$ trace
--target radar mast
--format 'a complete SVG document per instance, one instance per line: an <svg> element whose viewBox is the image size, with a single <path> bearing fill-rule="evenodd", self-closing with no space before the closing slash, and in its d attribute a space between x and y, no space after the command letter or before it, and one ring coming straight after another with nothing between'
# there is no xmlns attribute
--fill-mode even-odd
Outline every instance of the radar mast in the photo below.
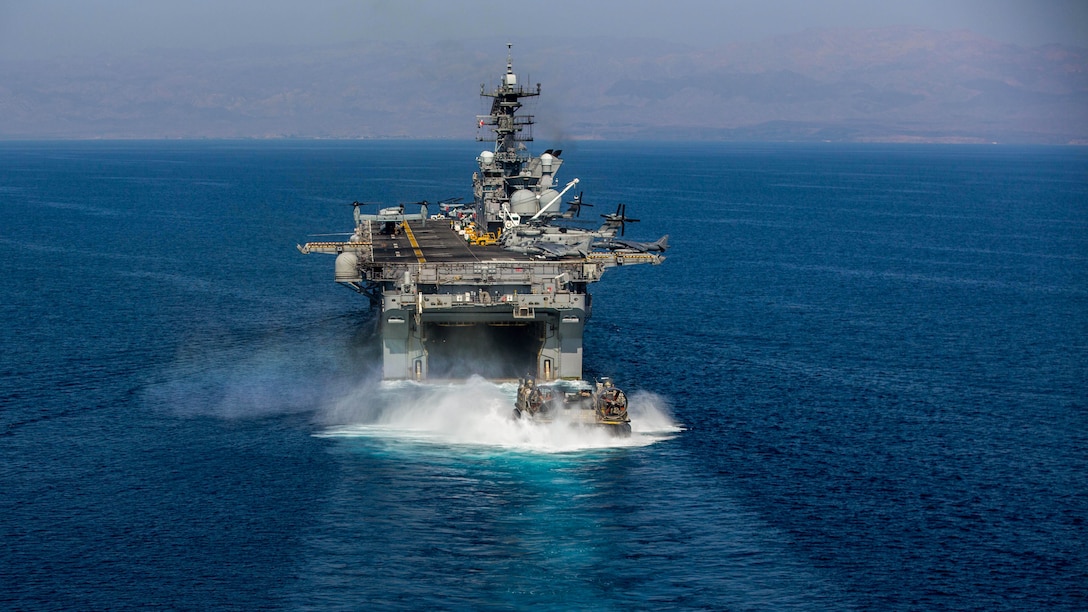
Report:
<svg viewBox="0 0 1088 612"><path fill-rule="evenodd" d="M523 105L520 99L540 96L541 88L539 82L533 90L519 84L517 76L513 70L512 43L507 43L508 53L506 71L495 88L488 92L486 84L481 84L481 97L491 98L490 114L477 116L478 128L477 141L494 141L493 150L482 152L478 160L481 171L474 176L474 188L478 221L487 224L490 230L501 225L503 204L509 208L511 195L520 190L527 190L537 196L552 185L551 176L561 163L556 154L549 150L545 159L531 156L525 143L533 142L532 127L534 120L533 115L517 115ZM543 165L548 165L547 171L542 173Z"/></svg>

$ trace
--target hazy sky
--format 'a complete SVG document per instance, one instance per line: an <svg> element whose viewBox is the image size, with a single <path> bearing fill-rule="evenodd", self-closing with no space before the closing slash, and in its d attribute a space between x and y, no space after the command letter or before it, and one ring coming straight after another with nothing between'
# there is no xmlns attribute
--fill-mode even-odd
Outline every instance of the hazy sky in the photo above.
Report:
<svg viewBox="0 0 1088 612"><path fill-rule="evenodd" d="M472 38L512 40L541 36L572 36L651 37L703 46L754 40L813 27L870 27L908 25L942 29L968 29L998 40L1031 46L1053 42L1088 46L1088 0L463 0L297 0L0 0L0 59L24 59L63 55L93 55L103 53L125 53L148 48L184 48L211 49L258 44L314 45L367 39L439 41Z"/></svg>

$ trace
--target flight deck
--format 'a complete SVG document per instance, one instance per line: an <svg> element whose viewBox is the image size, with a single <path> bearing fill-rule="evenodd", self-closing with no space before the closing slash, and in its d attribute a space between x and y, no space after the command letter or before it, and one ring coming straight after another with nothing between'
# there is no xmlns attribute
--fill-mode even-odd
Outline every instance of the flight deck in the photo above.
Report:
<svg viewBox="0 0 1088 612"><path fill-rule="evenodd" d="M394 263L441 263L504 260L516 260L529 261L530 257L505 250L497 245L482 246L469 243L463 236L455 231L450 220L440 219L434 219L425 221L418 220L406 221L396 226L394 230L379 232L372 237L375 261Z"/></svg>

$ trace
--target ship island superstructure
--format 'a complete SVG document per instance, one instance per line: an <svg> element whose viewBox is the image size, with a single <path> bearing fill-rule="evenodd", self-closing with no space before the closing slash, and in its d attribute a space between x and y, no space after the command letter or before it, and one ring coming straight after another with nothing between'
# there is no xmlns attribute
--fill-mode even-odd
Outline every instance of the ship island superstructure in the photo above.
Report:
<svg viewBox="0 0 1088 612"><path fill-rule="evenodd" d="M479 154L473 180L473 203L441 202L433 215L427 201L419 202L419 213L406 212L403 204L367 214L357 202L354 208L355 231L345 242L311 242L298 247L301 252L336 254L335 281L369 297L378 310L383 379L455 379L478 375L494 380L532 376L541 381L582 379L583 331L592 309L588 285L599 280L607 269L621 265L661 263L668 237L645 244L621 238L629 219L622 203L592 230L578 223L583 204L580 196L562 202L578 183L578 178L561 185L558 179L562 150L549 149L537 157L531 154L533 116L519 113L523 99L540 95L540 84L528 89L519 83L508 55L506 71L492 90L481 85L481 96L491 99L490 113L476 117L479 141L493 140L494 147Z"/></svg>

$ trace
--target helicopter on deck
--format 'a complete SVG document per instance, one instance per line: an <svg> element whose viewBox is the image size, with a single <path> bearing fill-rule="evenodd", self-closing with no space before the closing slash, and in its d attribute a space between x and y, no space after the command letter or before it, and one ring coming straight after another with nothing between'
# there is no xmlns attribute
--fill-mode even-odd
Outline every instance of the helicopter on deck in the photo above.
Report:
<svg viewBox="0 0 1088 612"><path fill-rule="evenodd" d="M428 202L424 200L414 203L420 205L420 214L405 214L405 204L402 203L392 207L380 208L377 214L368 214L360 212L361 207L369 205L369 203L353 202L355 223L358 228L365 222L374 222L383 224L380 234L395 234L398 230L398 226L405 221L414 220L420 220L425 224L428 217Z"/></svg>

